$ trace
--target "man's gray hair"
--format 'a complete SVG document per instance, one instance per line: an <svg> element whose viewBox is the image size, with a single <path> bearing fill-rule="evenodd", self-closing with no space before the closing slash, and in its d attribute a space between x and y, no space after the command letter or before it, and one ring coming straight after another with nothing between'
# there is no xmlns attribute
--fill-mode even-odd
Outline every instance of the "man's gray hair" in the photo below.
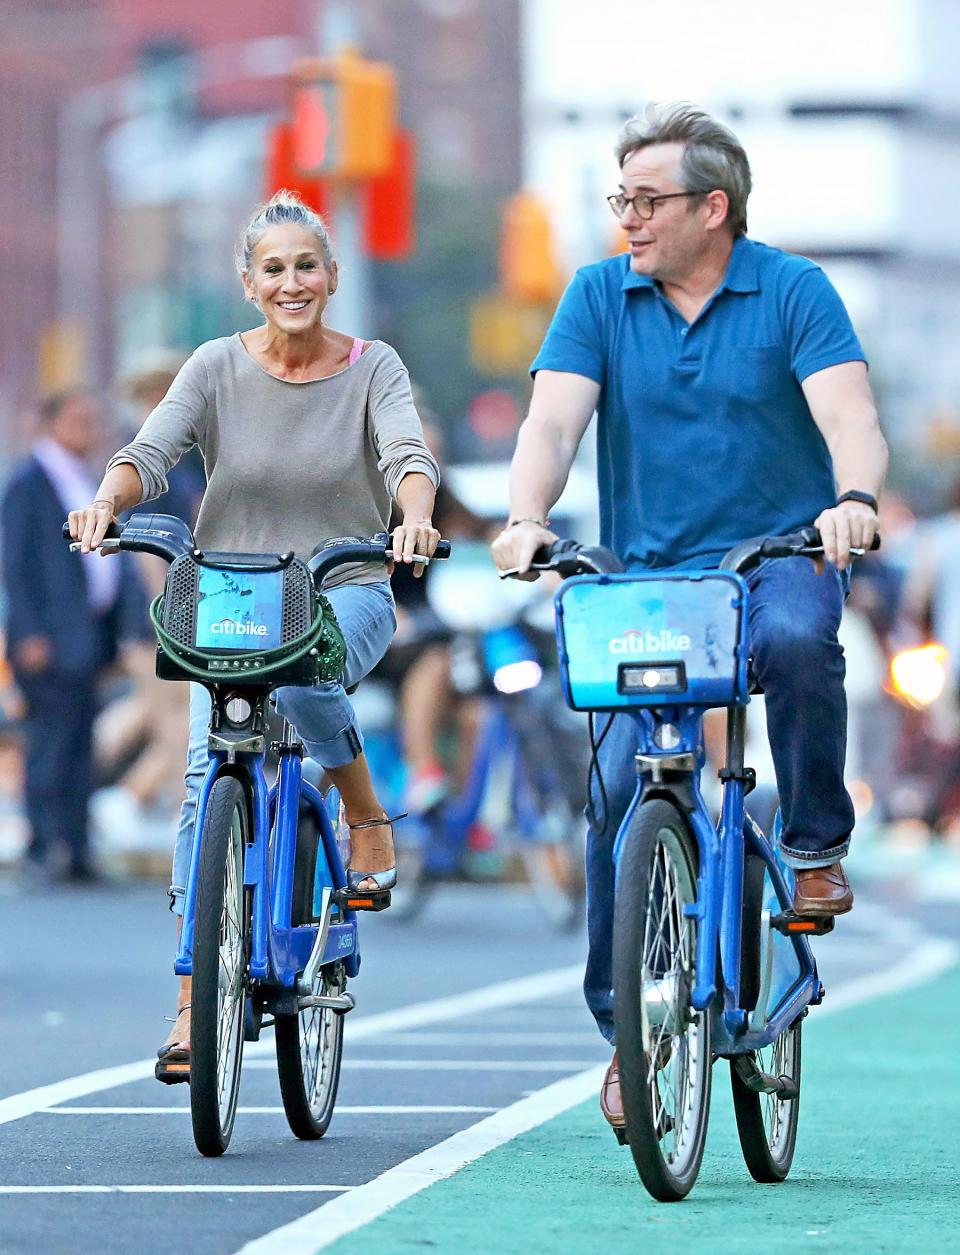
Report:
<svg viewBox="0 0 960 1255"><path fill-rule="evenodd" d="M271 227L288 223L301 226L316 236L327 270L332 266L334 259L326 225L318 213L302 201L296 192L281 188L268 202L259 206L241 233L235 252L235 260L237 271L241 276L250 269L254 250L265 232Z"/></svg>
<svg viewBox="0 0 960 1255"><path fill-rule="evenodd" d="M685 145L677 177L685 190L707 192L720 189L726 193L729 201L728 221L735 235L745 234L747 229L746 205L751 189L751 171L745 151L731 130L687 101L669 104L649 104L643 113L628 120L623 127L615 152L620 168L636 152L653 145L675 143Z"/></svg>

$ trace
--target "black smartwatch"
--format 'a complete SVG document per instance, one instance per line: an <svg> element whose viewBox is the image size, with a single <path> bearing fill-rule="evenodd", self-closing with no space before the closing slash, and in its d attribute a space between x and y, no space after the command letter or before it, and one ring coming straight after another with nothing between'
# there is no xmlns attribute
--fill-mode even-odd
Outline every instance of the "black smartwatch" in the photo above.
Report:
<svg viewBox="0 0 960 1255"><path fill-rule="evenodd" d="M846 501L855 501L867 505L876 513L878 513L878 503L876 498L872 495L866 492L855 490L850 490L839 496L836 503L838 505Z"/></svg>

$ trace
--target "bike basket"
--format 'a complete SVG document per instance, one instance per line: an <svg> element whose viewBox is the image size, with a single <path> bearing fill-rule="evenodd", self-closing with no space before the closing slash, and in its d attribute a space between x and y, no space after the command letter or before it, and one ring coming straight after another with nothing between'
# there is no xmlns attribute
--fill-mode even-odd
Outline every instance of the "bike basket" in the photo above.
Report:
<svg viewBox="0 0 960 1255"><path fill-rule="evenodd" d="M581 576L566 581L554 596L563 687L568 704L575 710L610 710L671 705L720 706L747 701L746 587L740 576L725 572Z"/></svg>
<svg viewBox="0 0 960 1255"><path fill-rule="evenodd" d="M346 649L343 636L329 600L317 592L306 564L296 559L281 563L263 556L263 566L230 561L231 554L207 555L200 559L189 553L173 562L168 573L163 594L151 605L151 618L159 640L158 673L162 677L278 686L286 684L308 685L341 678Z"/></svg>

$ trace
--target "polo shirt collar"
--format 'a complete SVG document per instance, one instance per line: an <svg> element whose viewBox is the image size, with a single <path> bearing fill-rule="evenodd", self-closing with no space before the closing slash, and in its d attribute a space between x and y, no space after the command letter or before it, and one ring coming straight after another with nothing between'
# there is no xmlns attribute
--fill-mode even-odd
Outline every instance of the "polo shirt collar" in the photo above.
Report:
<svg viewBox="0 0 960 1255"><path fill-rule="evenodd" d="M734 242L724 278L718 290L727 289L731 291L744 293L759 291L756 260L750 242L745 236L738 236ZM626 270L621 287L623 291L640 288L657 288L655 280L650 276L636 273L629 267L629 256L626 256Z"/></svg>

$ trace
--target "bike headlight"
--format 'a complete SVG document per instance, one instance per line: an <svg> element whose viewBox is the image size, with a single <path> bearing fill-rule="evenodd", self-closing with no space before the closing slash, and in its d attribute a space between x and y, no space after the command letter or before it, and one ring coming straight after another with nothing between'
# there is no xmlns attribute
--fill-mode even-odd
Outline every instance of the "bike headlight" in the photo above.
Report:
<svg viewBox="0 0 960 1255"><path fill-rule="evenodd" d="M492 676L494 686L498 691L507 694L512 694L527 690L537 686L540 682L543 674L542 669L538 663L532 660L524 660L499 666Z"/></svg>
<svg viewBox="0 0 960 1255"><path fill-rule="evenodd" d="M246 697L235 694L228 698L224 706L224 712L229 723L236 727L244 726L250 719L252 712L252 705Z"/></svg>

